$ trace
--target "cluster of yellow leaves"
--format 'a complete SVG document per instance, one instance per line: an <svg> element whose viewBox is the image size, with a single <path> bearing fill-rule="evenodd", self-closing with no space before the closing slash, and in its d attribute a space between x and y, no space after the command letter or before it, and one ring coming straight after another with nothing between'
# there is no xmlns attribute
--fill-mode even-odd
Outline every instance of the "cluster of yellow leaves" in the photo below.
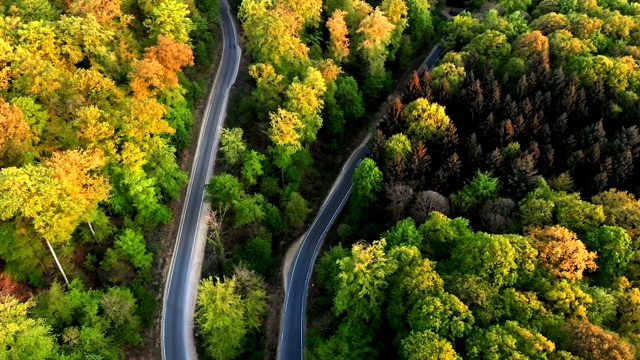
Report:
<svg viewBox="0 0 640 360"><path fill-rule="evenodd" d="M94 210L99 202L107 198L110 188L106 177L92 174L93 171L105 165L105 159L99 151L80 151L75 150L52 154L51 158L38 165L27 165L20 168L11 167L0 170L0 219L7 220L16 217L30 222L35 230L45 239L55 244L68 241L78 224L83 220L89 220L85 217Z"/></svg>
<svg viewBox="0 0 640 360"><path fill-rule="evenodd" d="M346 58L349 54L349 32L344 18L347 13L342 10L337 10L332 13L331 17L327 20L326 25L330 34L330 44L329 46L333 59L339 62Z"/></svg>
<svg viewBox="0 0 640 360"><path fill-rule="evenodd" d="M21 110L15 106L8 103L0 96L0 166L13 165L15 161L30 145L30 128L24 118Z"/></svg>

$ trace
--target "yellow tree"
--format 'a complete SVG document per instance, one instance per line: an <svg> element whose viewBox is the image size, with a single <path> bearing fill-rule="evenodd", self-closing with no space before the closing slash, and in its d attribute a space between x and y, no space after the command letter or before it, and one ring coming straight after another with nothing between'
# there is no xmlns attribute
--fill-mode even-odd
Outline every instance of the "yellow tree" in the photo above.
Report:
<svg viewBox="0 0 640 360"><path fill-rule="evenodd" d="M342 10L337 10L332 13L331 17L327 20L326 24L330 34L330 41L329 48L332 58L338 62L343 61L349 54L349 32L344 18L346 14L346 12Z"/></svg>
<svg viewBox="0 0 640 360"><path fill-rule="evenodd" d="M284 77L276 72L272 65L261 63L254 64L249 67L249 74L256 81L256 86L252 93L253 97L262 109L261 114L267 114L270 112L276 111L278 107L282 102L282 95L285 88Z"/></svg>
<svg viewBox="0 0 640 360"><path fill-rule="evenodd" d="M360 38L358 49L369 63L369 72L372 74L380 74L384 72L384 63L388 54L387 47L390 42L394 26L380 9L376 8L374 11L362 20L358 29L356 32Z"/></svg>
<svg viewBox="0 0 640 360"><path fill-rule="evenodd" d="M299 15L302 19L303 25L313 27L317 27L321 20L322 4L322 0L279 0L274 3L284 5Z"/></svg>
<svg viewBox="0 0 640 360"><path fill-rule="evenodd" d="M575 233L561 226L553 226L542 229L538 228L531 228L528 232L528 236L532 238L537 244L539 252L539 258L542 264L553 273L558 276L571 280L578 280L582 279L584 270L595 270L597 267L595 261L598 255L594 252L589 252L583 242L579 240Z"/></svg>
<svg viewBox="0 0 640 360"><path fill-rule="evenodd" d="M296 113L290 112L281 108L279 108L276 113L270 113L271 125L268 131L269 136L274 143L279 146L284 146L292 152L301 148L300 137L301 137L298 131L303 125Z"/></svg>
<svg viewBox="0 0 640 360"><path fill-rule="evenodd" d="M392 32L390 41L391 51L390 55L393 58L399 47L402 39L402 35L408 23L408 8L405 0L383 0L381 7L385 15L394 27Z"/></svg>
<svg viewBox="0 0 640 360"><path fill-rule="evenodd" d="M23 153L27 151L31 144L31 133L30 128L24 118L22 111L17 107L8 103L0 96L0 128L2 131L0 134L0 167L11 165L18 165L21 161Z"/></svg>
<svg viewBox="0 0 640 360"><path fill-rule="evenodd" d="M28 222L47 244L63 275L67 279L53 249L53 245L64 245L71 239L71 235L81 221L91 221L90 216L96 208L99 202L107 198L110 188L105 177L91 173L105 165L105 158L97 151L82 152L74 150L61 153L54 153L51 158L38 165L27 165L21 168L9 167L0 171L0 219L5 220L15 218Z"/></svg>
<svg viewBox="0 0 640 360"><path fill-rule="evenodd" d="M121 5L121 0L74 0L69 7L69 13L85 16L89 14L93 15L99 24L103 26L109 26L114 19L122 16Z"/></svg>
<svg viewBox="0 0 640 360"><path fill-rule="evenodd" d="M57 24L59 41L61 53L67 57L71 65L76 64L86 58L87 58L94 67L96 62L113 61L113 55L108 46L114 37L114 32L105 29L98 23L93 15L90 14L85 17L71 16L64 16Z"/></svg>
<svg viewBox="0 0 640 360"><path fill-rule="evenodd" d="M316 68L308 67L304 82L294 81L287 89L286 94L288 99L285 105L285 110L298 114L303 126L301 129L301 140L305 142L311 142L315 140L316 134L322 124L322 117L320 116L324 103L323 96L326 90L326 84L322 75Z"/></svg>
<svg viewBox="0 0 640 360"><path fill-rule="evenodd" d="M302 68L309 62L308 54L309 48L300 40L299 33L303 23L303 19L296 12L281 4L274 6L270 0L247 0L242 2L238 13L241 20L247 41L248 52L253 55L257 62L270 63L278 73L285 74L294 73Z"/></svg>

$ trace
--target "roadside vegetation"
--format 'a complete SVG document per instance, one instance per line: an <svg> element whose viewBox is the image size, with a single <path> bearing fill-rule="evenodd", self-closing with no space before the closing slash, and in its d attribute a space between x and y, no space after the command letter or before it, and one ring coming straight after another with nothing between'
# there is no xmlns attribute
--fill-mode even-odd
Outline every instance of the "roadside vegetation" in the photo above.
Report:
<svg viewBox="0 0 640 360"><path fill-rule="evenodd" d="M218 313L229 324L240 321L243 295L233 290L239 270L265 279L263 290L270 292L269 306L276 308L281 305L277 295L281 288L281 260L290 244L303 233L329 184L325 183L341 164L334 159L347 155L344 151L363 129L372 124L371 117L395 86L396 78L409 71L406 67L425 56L433 40L434 28L430 3L422 1L387 0L370 4L362 0L333 2L289 0L244 0L234 5L241 24L244 54L249 59L248 72L249 90L244 98L232 100L231 116L226 122L234 125L223 129L215 175L206 188L212 206L210 239L212 264L206 272L199 291L226 295L225 305L232 302L238 306L221 306L204 298L199 299L199 331L210 336L200 336L205 351L215 359L275 357L278 312L271 309L271 324L266 321L267 312L262 312L258 328L245 321L236 331L210 331L210 323L207 319ZM263 297L263 308L267 308L267 298Z"/></svg>
<svg viewBox="0 0 640 360"><path fill-rule="evenodd" d="M156 317L158 285L152 286L154 275L163 264L156 255L160 249L160 236L173 216L168 203L178 197L189 176L180 167L176 155L189 144L195 102L203 95L205 74L212 61L218 4L213 1L181 1L8 0L0 4L0 273L0 358L17 359L35 358L116 359L125 357L125 350L144 346L141 330L152 325Z"/></svg>

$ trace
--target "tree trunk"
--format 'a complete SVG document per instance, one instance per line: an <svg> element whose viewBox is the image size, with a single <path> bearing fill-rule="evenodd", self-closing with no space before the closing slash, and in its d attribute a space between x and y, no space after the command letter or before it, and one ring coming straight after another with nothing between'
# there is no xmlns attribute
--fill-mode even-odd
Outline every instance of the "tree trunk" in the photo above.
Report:
<svg viewBox="0 0 640 360"><path fill-rule="evenodd" d="M64 278L66 284L69 285L69 282L67 277L62 267L52 246L48 240L45 240L49 248L50 252L51 252L58 267Z"/></svg>

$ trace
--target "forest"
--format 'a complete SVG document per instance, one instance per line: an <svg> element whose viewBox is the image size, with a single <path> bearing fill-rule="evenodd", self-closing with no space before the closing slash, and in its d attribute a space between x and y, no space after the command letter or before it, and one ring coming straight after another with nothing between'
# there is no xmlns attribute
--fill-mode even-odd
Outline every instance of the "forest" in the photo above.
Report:
<svg viewBox="0 0 640 360"><path fill-rule="evenodd" d="M195 103L202 97L216 44L213 33L218 21L218 4L212 1L30 0L12 0L0 2L0 327L0 359L122 359L130 349L144 345L142 331L154 322L159 308L156 299L161 287L154 283L154 272L162 263L158 257L161 233L174 216L168 203L177 196L189 177L180 167L182 150L189 145Z"/></svg>
<svg viewBox="0 0 640 360"><path fill-rule="evenodd" d="M440 34L445 53L433 70L414 74L392 108L381 118L371 145L371 157L363 161L356 170L350 204L316 269L317 285L308 315L313 321L306 338L309 359L389 358L412 359L632 359L640 357L640 329L637 324L640 302L637 271L640 264L639 138L639 82L640 8L637 3L544 0L540 2L467 2L468 10L442 24Z"/></svg>
<svg viewBox="0 0 640 360"><path fill-rule="evenodd" d="M244 67L232 95L214 174L205 189L212 208L208 218L207 257L198 296L195 323L199 356L216 359L275 359L282 259L288 247L306 230L341 165L369 128L375 128L368 157L355 170L352 197L325 242L325 251L317 262L307 309L307 358L312 359L632 359L640 357L640 175L640 4L623 0L467 0L462 13L447 20L441 12L443 2L416 0L232 0L232 12L238 18ZM143 333L159 317L161 242L175 217L172 205L188 182L187 165L197 107L211 79L206 75L216 56L219 3L214 0L10 0L0 3L0 330L0 358L119 359L149 344ZM414 72L436 42L444 46L441 58L432 71ZM390 93L396 100L384 106Z"/></svg>

